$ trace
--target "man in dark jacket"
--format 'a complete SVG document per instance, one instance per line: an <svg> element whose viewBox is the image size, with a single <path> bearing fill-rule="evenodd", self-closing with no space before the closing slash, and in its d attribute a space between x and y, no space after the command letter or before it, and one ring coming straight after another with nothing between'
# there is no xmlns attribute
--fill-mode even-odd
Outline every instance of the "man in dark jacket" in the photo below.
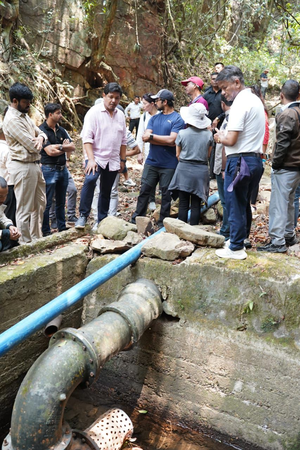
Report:
<svg viewBox="0 0 300 450"><path fill-rule="evenodd" d="M271 179L272 187L269 211L269 234L271 239L270 243L262 247L257 250L277 253L283 253L287 251L287 246L291 246L297 243L294 227L294 198L296 189L300 182L300 122L299 91L300 87L298 82L294 80L288 80L283 85L280 96L282 104L282 111L276 116L276 144L273 155Z"/></svg>

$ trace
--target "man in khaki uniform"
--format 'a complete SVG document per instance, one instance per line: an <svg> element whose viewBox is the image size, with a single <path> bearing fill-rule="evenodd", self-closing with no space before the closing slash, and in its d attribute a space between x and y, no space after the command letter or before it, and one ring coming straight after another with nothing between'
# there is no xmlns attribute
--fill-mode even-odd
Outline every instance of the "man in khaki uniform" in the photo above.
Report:
<svg viewBox="0 0 300 450"><path fill-rule="evenodd" d="M30 89L25 85L17 82L11 86L9 92L11 104L4 118L3 129L10 152L11 160L8 166L8 170L11 182L14 186L17 206L16 215L16 223L21 235L20 243L27 243L42 237L41 226L44 211L46 203L45 188L45 182L39 164L42 145L47 137L32 121L27 114L29 110L33 95Z"/></svg>

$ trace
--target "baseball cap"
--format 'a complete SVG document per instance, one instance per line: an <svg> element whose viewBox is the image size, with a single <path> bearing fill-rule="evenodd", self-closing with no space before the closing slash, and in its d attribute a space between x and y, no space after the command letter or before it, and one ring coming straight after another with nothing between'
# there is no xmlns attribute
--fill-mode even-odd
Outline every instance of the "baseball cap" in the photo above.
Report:
<svg viewBox="0 0 300 450"><path fill-rule="evenodd" d="M174 96L172 92L166 89L163 89L159 91L158 92L156 95L151 95L151 98L155 100L157 99L166 100L170 100L174 101Z"/></svg>
<svg viewBox="0 0 300 450"><path fill-rule="evenodd" d="M190 82L192 82L197 85L201 90L205 82L203 82L199 77L193 76L185 80L181 81L181 84L185 86Z"/></svg>

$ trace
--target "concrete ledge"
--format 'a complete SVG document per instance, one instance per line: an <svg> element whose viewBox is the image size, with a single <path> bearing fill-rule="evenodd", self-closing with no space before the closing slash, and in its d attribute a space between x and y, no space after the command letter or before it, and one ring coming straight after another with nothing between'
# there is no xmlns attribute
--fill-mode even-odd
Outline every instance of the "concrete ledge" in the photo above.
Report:
<svg viewBox="0 0 300 450"><path fill-rule="evenodd" d="M86 245L78 241L66 246L61 247L7 266L0 269L0 295L1 317L0 332L4 331L83 279L88 261L86 254L88 249ZM39 331L0 359L0 401L1 405L0 416L0 432L7 432L7 427L10 422L11 410L17 390L28 369L42 352L47 348L49 340ZM62 327L80 327L82 304L81 301L64 314Z"/></svg>
<svg viewBox="0 0 300 450"><path fill-rule="evenodd" d="M157 284L163 295L166 315L152 326L151 331L147 332L135 349L118 356L107 364L96 383L84 394L92 397L95 405L105 396L113 397L119 405L120 400L129 405L155 412L160 416L202 429L212 428L222 433L242 439L252 446L275 450L290 450L298 448L300 428L299 424L300 408L299 376L300 362L299 346L300 288L300 261L296 258L279 255L267 255L250 252L246 261L228 261L217 258L213 250L201 248L182 263L176 265L162 260L142 258L87 297L84 304L84 320L90 320L97 315L102 305L110 303L123 286L141 277L148 278ZM89 262L87 272L91 273L111 260L113 256L103 256Z"/></svg>

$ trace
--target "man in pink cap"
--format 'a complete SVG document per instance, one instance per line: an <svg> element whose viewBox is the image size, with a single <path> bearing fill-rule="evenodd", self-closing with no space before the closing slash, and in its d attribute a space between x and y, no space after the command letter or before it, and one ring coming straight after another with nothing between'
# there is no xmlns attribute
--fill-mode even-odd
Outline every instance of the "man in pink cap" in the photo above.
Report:
<svg viewBox="0 0 300 450"><path fill-rule="evenodd" d="M202 103L208 111L208 104L201 94L201 89L203 88L204 82L199 77L193 76L185 80L181 81L181 84L186 87L185 88L186 93L191 99L191 100L188 106L195 103Z"/></svg>

